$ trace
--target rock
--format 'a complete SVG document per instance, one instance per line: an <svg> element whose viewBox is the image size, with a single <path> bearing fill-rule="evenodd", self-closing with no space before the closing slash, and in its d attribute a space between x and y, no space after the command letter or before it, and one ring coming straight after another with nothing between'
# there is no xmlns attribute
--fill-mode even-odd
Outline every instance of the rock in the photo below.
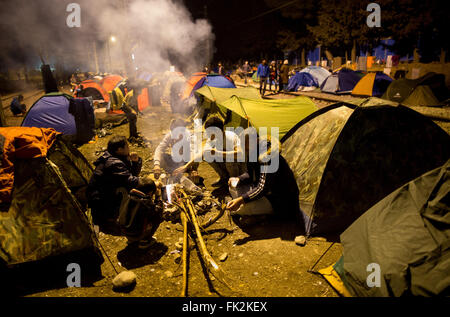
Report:
<svg viewBox="0 0 450 317"><path fill-rule="evenodd" d="M180 254L178 252L176 255L175 253L174 261L177 265L178 264L180 263L182 258Z"/></svg>
<svg viewBox="0 0 450 317"><path fill-rule="evenodd" d="M306 243L306 237L302 235L298 236L295 239L295 243L300 246L304 246Z"/></svg>
<svg viewBox="0 0 450 317"><path fill-rule="evenodd" d="M136 276L134 272L130 271L124 271L120 273L113 279L112 283L114 289L121 289L132 285L136 283Z"/></svg>
<svg viewBox="0 0 450 317"><path fill-rule="evenodd" d="M169 271L165 271L164 273L167 278L169 278L173 277L173 272Z"/></svg>
<svg viewBox="0 0 450 317"><path fill-rule="evenodd" d="M242 257L245 255L242 253L241 253L237 256Z"/></svg>
<svg viewBox="0 0 450 317"><path fill-rule="evenodd" d="M183 248L183 244L179 242L177 242L174 244L176 249L179 251L181 251Z"/></svg>
<svg viewBox="0 0 450 317"><path fill-rule="evenodd" d="M254 272L253 275L256 276L260 273L257 272Z"/></svg>
<svg viewBox="0 0 450 317"><path fill-rule="evenodd" d="M228 254L226 252L224 253L221 255L220 255L219 259L222 263L223 262L228 258Z"/></svg>

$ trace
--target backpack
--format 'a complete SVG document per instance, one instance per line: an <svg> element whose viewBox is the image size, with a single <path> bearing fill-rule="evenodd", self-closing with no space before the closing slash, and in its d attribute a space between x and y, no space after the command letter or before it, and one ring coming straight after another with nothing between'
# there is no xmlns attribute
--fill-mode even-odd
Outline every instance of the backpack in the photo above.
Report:
<svg viewBox="0 0 450 317"><path fill-rule="evenodd" d="M122 194L122 201L120 206L118 222L121 232L131 241L137 241L148 238L150 239L162 221L162 204L159 200L156 205L151 197L135 189L132 190L128 193L125 188L120 188L116 191Z"/></svg>

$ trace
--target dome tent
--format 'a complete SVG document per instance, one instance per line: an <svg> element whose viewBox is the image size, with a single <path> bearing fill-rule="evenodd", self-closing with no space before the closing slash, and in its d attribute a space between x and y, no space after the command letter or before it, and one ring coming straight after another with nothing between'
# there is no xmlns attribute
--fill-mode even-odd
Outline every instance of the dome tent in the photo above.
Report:
<svg viewBox="0 0 450 317"><path fill-rule="evenodd" d="M2 173L2 184L11 184L6 189L2 187L0 210L0 272L2 278L1 290L12 292L18 287L23 287L22 291L29 292L33 289L44 289L58 287L66 287L67 269L68 263L78 263L82 268L82 286L92 282L91 278L96 279L101 278L101 270L100 266L103 261L91 224L86 214L87 204L84 193L93 171L89 163L80 152L69 143L65 142L57 132L51 129L20 127L0 128L0 137L4 162Z"/></svg>
<svg viewBox="0 0 450 317"><path fill-rule="evenodd" d="M21 127L51 128L63 134L74 143L81 144L88 142L95 134L95 119L93 107L87 98L74 98L66 94L58 93L49 93L38 99L30 108L23 120Z"/></svg>
<svg viewBox="0 0 450 317"><path fill-rule="evenodd" d="M350 93L354 88L361 78L360 74L352 70L346 68L342 68L341 70L332 74L324 80L320 87L321 91L326 93L341 94L345 94Z"/></svg>
<svg viewBox="0 0 450 317"><path fill-rule="evenodd" d="M340 236L343 247L343 256L332 266L319 270L319 272L342 296L448 296L450 288L450 280L448 274L450 267L448 257L450 250L448 243L448 218L450 210L447 200L450 189L450 160L443 165L426 173L399 188L375 204L360 217ZM367 263L378 263L380 270L380 287L367 287Z"/></svg>
<svg viewBox="0 0 450 317"><path fill-rule="evenodd" d="M322 67L318 66L308 66L306 67L299 72L302 73L307 73L311 75L317 80L318 86L320 86L327 77L331 75L331 73L326 69Z"/></svg>
<svg viewBox="0 0 450 317"><path fill-rule="evenodd" d="M393 80L392 78L382 72L376 72L374 73L369 73L362 78L361 79L352 90L352 95L359 96L368 96L381 97L388 87Z"/></svg>
<svg viewBox="0 0 450 317"><path fill-rule="evenodd" d="M428 170L438 167L450 158L450 136L432 121L424 116L404 106L395 106L378 98L369 98L361 106L339 103L320 109L301 121L282 138L282 153L297 179L300 206L305 218L305 230L308 234L315 233L341 233L357 218L375 203L403 184L417 177Z"/></svg>
<svg viewBox="0 0 450 317"><path fill-rule="evenodd" d="M198 89L206 85L211 87L224 88L236 88L231 78L224 76L216 74L194 73L192 77L188 81L185 88L182 99L185 99L194 96L194 92Z"/></svg>
<svg viewBox="0 0 450 317"><path fill-rule="evenodd" d="M314 78L311 74L304 72L297 72L294 76L290 77L289 80L287 90L290 91L300 91L313 90L317 87L319 86L317 79Z"/></svg>
<svg viewBox="0 0 450 317"><path fill-rule="evenodd" d="M423 86L428 86L432 93L432 95L427 92L417 92L422 97L421 105L429 105L431 106L436 105L436 100L443 102L449 97L449 93L445 83L445 75L431 72L417 79L409 79L403 78L393 81L388 87L382 98L396 102L407 104L405 102L418 87Z"/></svg>

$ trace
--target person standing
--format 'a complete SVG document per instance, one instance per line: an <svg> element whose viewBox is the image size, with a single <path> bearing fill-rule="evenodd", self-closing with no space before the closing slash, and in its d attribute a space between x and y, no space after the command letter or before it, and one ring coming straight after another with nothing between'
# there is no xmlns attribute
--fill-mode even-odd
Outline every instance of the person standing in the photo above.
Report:
<svg viewBox="0 0 450 317"><path fill-rule="evenodd" d="M260 85L259 90L261 95L264 96L266 90L267 80L269 76L269 71L270 73L269 67L266 60L263 60L261 64L259 64L257 71L257 77L258 77L260 81Z"/></svg>
<svg viewBox="0 0 450 317"><path fill-rule="evenodd" d="M242 70L244 77L244 83L247 84L247 78L251 73L251 68L248 62L249 61L245 61L244 65L242 66Z"/></svg>
<svg viewBox="0 0 450 317"><path fill-rule="evenodd" d="M287 84L288 86L289 75L289 71L288 60L284 60L283 64L280 69L280 75L279 92L286 90Z"/></svg>
<svg viewBox="0 0 450 317"><path fill-rule="evenodd" d="M219 63L218 66L218 74L223 76L224 74L224 69L221 63Z"/></svg>
<svg viewBox="0 0 450 317"><path fill-rule="evenodd" d="M127 84L128 91L125 96L121 109L125 114L127 118L129 125L129 141L134 142L138 140L140 136L137 130L137 115L140 114L137 97L141 93L142 87L138 85L134 82Z"/></svg>
<svg viewBox="0 0 450 317"><path fill-rule="evenodd" d="M276 92L277 88L277 83L278 71L277 66L275 61L272 61L269 67L270 72L269 81L269 91L272 91L272 83L274 83L275 89L274 89Z"/></svg>

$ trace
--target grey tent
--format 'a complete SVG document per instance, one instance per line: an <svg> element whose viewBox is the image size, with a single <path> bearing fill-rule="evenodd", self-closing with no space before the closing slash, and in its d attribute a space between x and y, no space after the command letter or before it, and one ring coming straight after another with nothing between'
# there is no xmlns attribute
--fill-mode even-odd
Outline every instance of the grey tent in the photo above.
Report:
<svg viewBox="0 0 450 317"><path fill-rule="evenodd" d="M398 189L373 206L351 225L341 236L343 248L343 257L331 267L319 271L341 295L354 296L402 296L406 295L425 296L450 296L450 207L449 203L450 193L450 161L447 161L443 166L428 172ZM379 285L369 284L377 281L375 276L368 276L376 271L367 267L373 267L378 266L379 278Z"/></svg>
<svg viewBox="0 0 450 317"><path fill-rule="evenodd" d="M299 204L305 218L305 230L307 234L330 233L341 233L355 220L374 204L400 186L424 173L445 163L450 157L450 136L432 121L424 116L404 106L393 106L392 103L383 105L383 101L377 98L369 98L359 106L341 103L322 108L301 121L282 138L282 152L296 179L299 192Z"/></svg>

